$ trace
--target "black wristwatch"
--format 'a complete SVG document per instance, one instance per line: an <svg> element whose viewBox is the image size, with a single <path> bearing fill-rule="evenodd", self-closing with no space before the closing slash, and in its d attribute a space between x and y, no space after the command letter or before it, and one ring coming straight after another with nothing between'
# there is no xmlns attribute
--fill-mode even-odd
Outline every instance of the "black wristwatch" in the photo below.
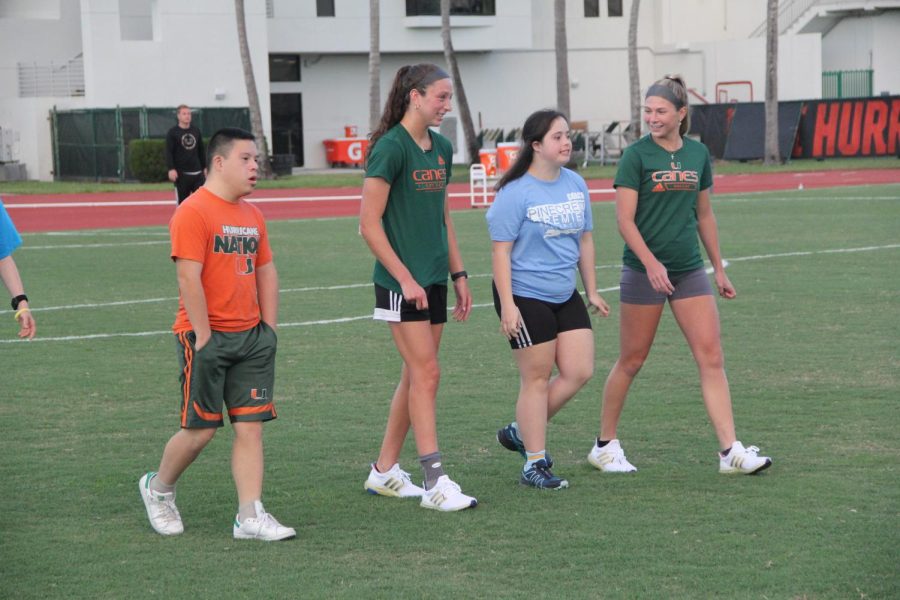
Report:
<svg viewBox="0 0 900 600"><path fill-rule="evenodd" d="M28 297L24 294L20 294L20 295L13 297L11 301L11 306L14 311L18 310L19 304L23 301L28 301Z"/></svg>
<svg viewBox="0 0 900 600"><path fill-rule="evenodd" d="M464 270L463 270L451 274L450 276L452 281L454 282L463 277L468 278L468 273Z"/></svg>

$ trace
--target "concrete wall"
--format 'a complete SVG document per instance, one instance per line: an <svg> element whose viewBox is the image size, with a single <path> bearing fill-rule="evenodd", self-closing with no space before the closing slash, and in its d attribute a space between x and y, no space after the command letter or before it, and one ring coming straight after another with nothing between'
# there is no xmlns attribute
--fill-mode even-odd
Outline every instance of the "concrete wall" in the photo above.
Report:
<svg viewBox="0 0 900 600"><path fill-rule="evenodd" d="M58 109L72 110L85 108L84 98L59 99L51 98L2 98L0 102L0 126L3 130L4 146L9 138L14 140L11 149L13 159L25 164L28 179L53 180L53 162L50 111L55 105Z"/></svg>
<svg viewBox="0 0 900 600"><path fill-rule="evenodd" d="M20 130L19 159L28 162L30 176L50 177L49 130L45 115L49 107L173 106L182 102L198 106L247 106L247 100L238 50L233 2L223 0L0 0L0 128ZM317 17L313 0L273 0L273 18L266 18L266 0L246 0L248 34L265 129L270 134L270 93L302 93L305 166L325 166L322 140L339 135L344 125L354 124L365 134L368 120L368 1L337 0L335 17ZM453 40L476 127L514 129L535 109L556 105L553 4L547 0L496 0L497 16L452 18ZM638 30L638 52L642 90L666 73L680 73L697 93L714 102L717 82L739 80L752 81L755 100L764 98L765 41L748 35L765 19L766 0L642 0ZM818 98L821 92L821 69L874 68L876 92L900 90L900 73L893 64L900 53L900 12L886 12L876 16L847 18L823 38L817 33L780 38L779 99ZM606 2L600 1L601 17L585 19L582 1L568 0L567 14L572 120L588 121L591 130L628 117L627 35L631 1L625 1L623 17L608 17ZM382 101L399 65L427 61L444 64L438 17L406 17L404 0L381 0ZM66 60L84 52L86 94L84 98L18 99L15 63L20 60ZM268 82L268 54L289 53L301 55L301 82ZM742 100L747 91L731 88L729 99Z"/></svg>
<svg viewBox="0 0 900 600"><path fill-rule="evenodd" d="M891 11L873 16L845 18L824 36L822 44L822 70L833 71L868 69L873 69L873 94L885 93L894 94L900 93L900 71L897 67L897 58L900 54L900 11Z"/></svg>
<svg viewBox="0 0 900 600"><path fill-rule="evenodd" d="M22 0L0 0L0 99L18 97L18 78L17 63L21 63L64 64L82 52L79 0L37 0L33 2Z"/></svg>
<svg viewBox="0 0 900 600"><path fill-rule="evenodd" d="M698 50L702 51L705 67L703 80L695 85L691 80L687 80L688 86L706 90L705 97L711 102L719 101L716 95L716 83L732 81L748 81L752 83L753 101L762 101L765 97L765 67L766 57L765 38L750 38L741 40L718 42L714 44L698 44ZM778 61L778 100L812 99L821 97L821 39L818 33L790 36L781 36L779 40ZM722 101L750 101L746 86L721 86L729 95Z"/></svg>
<svg viewBox="0 0 900 600"><path fill-rule="evenodd" d="M822 51L822 63L824 71L867 69L872 68L872 55L875 24L875 18L871 17L864 18L847 18L842 20L829 32L824 36Z"/></svg>
<svg viewBox="0 0 900 600"><path fill-rule="evenodd" d="M366 0L335 2L335 17L317 17L315 1L274 0L274 18L268 21L270 52L332 53L347 54L369 53L369 6ZM451 17L454 48L459 51L489 51L498 49L527 48L530 44L532 3L524 0L496 0L496 16ZM440 18L431 16L419 17L406 17L405 0L381 0L380 50L385 53L441 53L443 49L440 34Z"/></svg>
<svg viewBox="0 0 900 600"><path fill-rule="evenodd" d="M52 149L49 118L49 111L55 105L68 108L83 108L85 99L79 97L55 98L19 98L17 63L63 64L82 53L80 0L1 0L0 5L0 127L3 131L3 147L0 158L16 160L26 164L27 177L34 179L50 179L52 175Z"/></svg>
<svg viewBox="0 0 900 600"><path fill-rule="evenodd" d="M747 38L758 25L766 21L766 0L659 0L641 3L640 13L653 13L655 25L654 39L661 45L676 45L683 42L711 42ZM625 2L626 15L630 7L630 2Z"/></svg>
<svg viewBox="0 0 900 600"><path fill-rule="evenodd" d="M874 71L873 78L873 93L877 95L885 93L892 94L900 94L900 68L898 68L898 57L900 57L900 12L895 11L881 15L874 23L873 54L872 67Z"/></svg>
<svg viewBox="0 0 900 600"><path fill-rule="evenodd" d="M103 107L122 106L164 106L182 103L199 106L247 106L247 97L241 65L233 3L220 0L155 0L153 40L122 40L118 0L82 0L82 27L84 37L86 98L89 106ZM255 75L261 98L264 124L269 122L267 86L268 78L267 36L264 0L247 0L245 8L248 40ZM224 99L216 98L216 90L224 91Z"/></svg>

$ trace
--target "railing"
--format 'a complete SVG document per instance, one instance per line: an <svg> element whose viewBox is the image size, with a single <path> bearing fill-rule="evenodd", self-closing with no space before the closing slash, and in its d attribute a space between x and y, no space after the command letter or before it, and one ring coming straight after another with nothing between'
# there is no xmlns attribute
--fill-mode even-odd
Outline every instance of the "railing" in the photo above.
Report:
<svg viewBox="0 0 900 600"><path fill-rule="evenodd" d="M822 73L822 99L871 97L873 88L872 82L873 70L869 69L834 71L826 71Z"/></svg>
<svg viewBox="0 0 900 600"><path fill-rule="evenodd" d="M782 0L779 4L778 17L778 30L779 34L783 34L807 11L815 5L822 3L822 0ZM750 37L760 37L765 36L767 27L767 20L764 20L750 35Z"/></svg>
<svg viewBox="0 0 900 600"><path fill-rule="evenodd" d="M64 97L85 96L85 90L83 56L79 56L64 63L53 63L21 62L17 63L18 75L19 97Z"/></svg>

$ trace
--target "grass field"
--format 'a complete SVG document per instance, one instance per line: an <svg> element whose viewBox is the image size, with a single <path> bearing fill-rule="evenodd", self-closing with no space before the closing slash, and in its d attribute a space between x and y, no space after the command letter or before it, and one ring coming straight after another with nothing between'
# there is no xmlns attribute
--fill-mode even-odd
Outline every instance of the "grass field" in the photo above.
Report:
<svg viewBox="0 0 900 600"><path fill-rule="evenodd" d="M648 362L633 388L619 432L637 475L599 474L585 460L598 426L600 388L616 355L618 295L605 290L614 314L595 321L596 376L548 428L548 448L571 489L541 493L518 485L519 458L497 446L493 433L512 416L518 376L490 302L490 247L481 210L453 214L477 306L469 323L446 326L437 427L449 473L481 501L479 508L451 515L422 510L416 502L370 497L361 487L376 454L399 364L385 325L372 321L371 261L352 219L273 222L270 227L283 290L276 390L279 419L267 426L266 506L283 522L297 527L299 539L279 544L236 543L230 538L235 496L228 466L231 430L226 426L179 483L179 505L187 527L184 535L166 539L151 532L137 490L138 477L157 465L163 445L177 426L178 382L171 326L177 292L163 228L27 235L16 257L35 307L40 340L11 343L14 331L10 310L2 311L0 433L0 598L488 598L897 598L900 594L900 472L900 308L900 185L715 197L723 248L739 298L719 304L739 437L774 458L774 466L759 477L725 477L717 474L716 443L700 400L696 371L680 333L668 312ZM621 248L611 203L594 204L600 287L616 287ZM419 476L410 439L401 464Z"/></svg>

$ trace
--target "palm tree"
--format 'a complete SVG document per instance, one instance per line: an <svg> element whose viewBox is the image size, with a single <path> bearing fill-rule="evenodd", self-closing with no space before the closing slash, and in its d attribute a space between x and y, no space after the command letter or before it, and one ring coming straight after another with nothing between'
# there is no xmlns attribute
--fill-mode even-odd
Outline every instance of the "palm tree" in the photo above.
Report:
<svg viewBox="0 0 900 600"><path fill-rule="evenodd" d="M375 131L380 120L381 103L380 97L380 17L379 0L369 0L370 16L370 39L369 62L369 132Z"/></svg>
<svg viewBox="0 0 900 600"><path fill-rule="evenodd" d="M628 62L630 89L630 97L631 113L626 142L630 143L640 137L641 125L641 107L639 69L637 51L637 31L640 0L632 0L628 37Z"/></svg>
<svg viewBox="0 0 900 600"><path fill-rule="evenodd" d="M247 92L251 123L252 133L256 137L259 154L259 174L261 178L268 179L273 176L268 154L268 149L263 127L258 93L252 66L247 38L244 5L244 0L235 0L235 7L241 60Z"/></svg>
<svg viewBox="0 0 900 600"><path fill-rule="evenodd" d="M766 65L765 118L765 137L764 164L771 165L781 163L779 144L778 119L777 69L778 53L778 0L767 0Z"/></svg>
<svg viewBox="0 0 900 600"><path fill-rule="evenodd" d="M565 0L554 0L554 21L557 86L557 108L569 118L571 118L570 109L569 80L567 53L568 55L565 15Z"/></svg>
<svg viewBox="0 0 900 600"><path fill-rule="evenodd" d="M466 147L470 163L477 161L479 157L479 150L469 106L463 85L451 39L450 24L450 0L441 0L440 4L441 16L441 35L443 43L445 60L450 68L459 115L459 120L463 129Z"/></svg>

